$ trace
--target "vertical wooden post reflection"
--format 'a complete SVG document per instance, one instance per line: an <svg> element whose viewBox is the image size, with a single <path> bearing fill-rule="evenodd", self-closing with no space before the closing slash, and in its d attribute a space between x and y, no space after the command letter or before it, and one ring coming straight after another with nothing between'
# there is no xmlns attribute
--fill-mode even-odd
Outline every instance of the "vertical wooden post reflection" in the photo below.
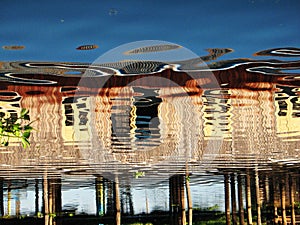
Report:
<svg viewBox="0 0 300 225"><path fill-rule="evenodd" d="M107 211L106 214L112 216L114 215L115 208L114 205L114 185L112 181L107 181L107 193L106 210Z"/></svg>
<svg viewBox="0 0 300 225"><path fill-rule="evenodd" d="M243 192L242 179L242 175L239 174L237 178L238 186L238 194L239 210L239 223L240 225L244 225L245 224L244 221L244 211L243 196Z"/></svg>
<svg viewBox="0 0 300 225"><path fill-rule="evenodd" d="M116 225L120 225L121 223L121 212L120 197L119 184L118 177L116 177L114 184L114 191L115 213L115 223Z"/></svg>
<svg viewBox="0 0 300 225"><path fill-rule="evenodd" d="M273 216L276 221L278 220L278 205L280 192L279 185L277 181L277 177L275 176L274 175L272 181L273 193L272 191L273 195L273 200L272 198L273 204Z"/></svg>
<svg viewBox="0 0 300 225"><path fill-rule="evenodd" d="M44 174L43 181L43 212L44 216L45 216L49 215L49 211L48 198L48 181L47 174Z"/></svg>
<svg viewBox="0 0 300 225"><path fill-rule="evenodd" d="M265 178L264 186L265 200L268 205L270 202L270 191L269 182L269 178L267 174Z"/></svg>
<svg viewBox="0 0 300 225"><path fill-rule="evenodd" d="M262 224L261 215L261 201L260 197L259 180L259 176L258 171L259 170L255 169L255 183L256 197L256 201L257 217L257 225L261 225Z"/></svg>
<svg viewBox="0 0 300 225"><path fill-rule="evenodd" d="M15 195L15 214L18 218L20 215L20 207L21 209L20 194L18 189L17 192Z"/></svg>
<svg viewBox="0 0 300 225"><path fill-rule="evenodd" d="M11 214L11 198L12 200L11 191L11 183L12 182L8 181L7 188L7 216L10 216Z"/></svg>
<svg viewBox="0 0 300 225"><path fill-rule="evenodd" d="M189 181L190 179L188 171L186 171L186 181L185 179L186 185L186 193L187 197L188 211L188 225L192 225L192 215L193 217L192 210L193 210L192 205L192 199L190 185L190 181Z"/></svg>
<svg viewBox="0 0 300 225"><path fill-rule="evenodd" d="M149 206L148 199L147 190L145 190L145 194L146 202L145 201L146 207L145 205L146 209L146 214L149 214Z"/></svg>
<svg viewBox="0 0 300 225"><path fill-rule="evenodd" d="M268 213L267 220L271 222L272 221L274 221L275 223L276 219L274 213L275 209L274 211L275 205L275 193L274 180L274 176L271 176L271 173L268 177L269 187L269 202Z"/></svg>
<svg viewBox="0 0 300 225"><path fill-rule="evenodd" d="M172 184L172 180L171 178L173 177L170 177L169 180L169 212L170 224L174 224L172 222L173 217L172 213L173 215L173 192L172 187L173 189ZM147 194L146 196L146 201L147 199ZM148 203L147 201L146 204Z"/></svg>
<svg viewBox="0 0 300 225"><path fill-rule="evenodd" d="M226 221L226 225L230 225L231 224L230 209L230 185L229 176L228 174L224 174L224 182L225 198L225 209Z"/></svg>
<svg viewBox="0 0 300 225"><path fill-rule="evenodd" d="M130 185L127 185L121 195L121 210L122 214L134 215L134 209Z"/></svg>
<svg viewBox="0 0 300 225"><path fill-rule="evenodd" d="M53 217L55 211L53 211L54 205L53 207L54 203L54 195L52 185L51 179L48 179L48 202L49 218L49 225L52 223Z"/></svg>
<svg viewBox="0 0 300 225"><path fill-rule="evenodd" d="M62 210L61 189L61 179L56 178L52 179L48 178L47 172L45 172L43 178L43 210L45 225L53 225L57 223L54 219L55 216L59 216L60 215Z"/></svg>
<svg viewBox="0 0 300 225"><path fill-rule="evenodd" d="M185 204L185 200L184 183L185 177L184 175L180 175L179 177L178 175L179 182L177 183L179 183L180 199L180 205L181 213L182 223L180 224L185 225L186 225L186 216L185 207L186 209Z"/></svg>
<svg viewBox="0 0 300 225"><path fill-rule="evenodd" d="M175 184L174 186L174 181L173 177L170 177L169 180L169 206L170 220L172 225L174 224L174 218L175 202L174 200L175 194L174 188Z"/></svg>
<svg viewBox="0 0 300 225"><path fill-rule="evenodd" d="M55 184L54 186L55 196L55 212L59 215L61 215L62 209L62 188L61 190L62 186L61 180L62 179L58 178L54 180Z"/></svg>
<svg viewBox="0 0 300 225"><path fill-rule="evenodd" d="M232 223L233 225L237 225L237 212L236 195L235 180L235 176L233 172L230 176L231 192L231 200L232 216Z"/></svg>
<svg viewBox="0 0 300 225"><path fill-rule="evenodd" d="M281 209L282 223L283 225L287 225L286 210L286 190L284 180L282 179L280 183L280 187L281 201Z"/></svg>
<svg viewBox="0 0 300 225"><path fill-rule="evenodd" d="M49 213L52 215L60 215L61 211L61 180L59 179L49 179L48 182L48 202Z"/></svg>
<svg viewBox="0 0 300 225"><path fill-rule="evenodd" d="M95 183L96 201L96 216L100 216L104 215L104 184L103 177L98 177L95 179Z"/></svg>
<svg viewBox="0 0 300 225"><path fill-rule="evenodd" d="M4 193L3 195L4 189L3 187L4 183L3 178L0 178L0 216L4 216Z"/></svg>
<svg viewBox="0 0 300 225"><path fill-rule="evenodd" d="M185 205L184 184L185 175L175 175L169 178L170 202L170 206L171 224L176 225L184 225L186 224Z"/></svg>
<svg viewBox="0 0 300 225"><path fill-rule="evenodd" d="M129 203L130 215L134 215L134 209L132 197L131 189L129 186L128 189L127 188L128 192Z"/></svg>
<svg viewBox="0 0 300 225"><path fill-rule="evenodd" d="M249 172L249 170L246 175L246 199L247 215L247 221L248 225L252 225L252 211L251 194L251 178Z"/></svg>
<svg viewBox="0 0 300 225"><path fill-rule="evenodd" d="M272 182L269 182L273 179L269 177L271 175L267 174L266 174L264 178L264 186L263 184L264 190L264 205L265 217L268 225L271 221L275 221L272 215L273 215L273 210L272 203L273 193Z"/></svg>
<svg viewBox="0 0 300 225"><path fill-rule="evenodd" d="M35 215L37 216L39 212L39 181L37 178L35 181Z"/></svg>
<svg viewBox="0 0 300 225"><path fill-rule="evenodd" d="M126 198L125 198L123 193L122 192L121 190L120 199L120 204L121 214L125 214L126 212Z"/></svg>
<svg viewBox="0 0 300 225"><path fill-rule="evenodd" d="M293 175L292 176L290 173L289 178L290 194L289 192L290 197L291 213L291 224L294 225L296 224L295 209L295 184Z"/></svg>

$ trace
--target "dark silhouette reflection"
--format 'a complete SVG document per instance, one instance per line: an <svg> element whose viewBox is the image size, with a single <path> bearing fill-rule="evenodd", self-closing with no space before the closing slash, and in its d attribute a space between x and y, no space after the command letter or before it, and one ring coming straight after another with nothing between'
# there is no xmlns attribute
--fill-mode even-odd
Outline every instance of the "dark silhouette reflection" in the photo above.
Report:
<svg viewBox="0 0 300 225"><path fill-rule="evenodd" d="M170 189L169 198L170 212L171 220L171 224L176 225L181 225L186 224L185 206L184 185L185 176L183 175L175 175L169 178L169 191Z"/></svg>
<svg viewBox="0 0 300 225"><path fill-rule="evenodd" d="M239 210L239 219L240 225L244 225L245 224L244 211L244 207L243 190L243 185L242 181L243 179L241 175L239 173L237 177L238 189L238 202L239 208L238 206Z"/></svg>
<svg viewBox="0 0 300 225"><path fill-rule="evenodd" d="M188 213L188 217L187 221L188 225L192 225L193 223L193 210L192 197L190 185L190 175L191 175L188 170L188 166L186 165L185 184L186 188L187 204Z"/></svg>
<svg viewBox="0 0 300 225"><path fill-rule="evenodd" d="M226 221L226 225L230 225L231 224L230 209L230 185L229 176L228 174L224 174L224 182L225 198L225 209Z"/></svg>
<svg viewBox="0 0 300 225"><path fill-rule="evenodd" d="M237 213L236 209L237 211L236 200L236 190L235 185L236 187L235 178L235 174L231 174L230 176L231 192L231 196L232 202L231 200L232 215L233 225L237 225Z"/></svg>
<svg viewBox="0 0 300 225"><path fill-rule="evenodd" d="M37 178L35 181L35 215L38 216L39 214L39 181Z"/></svg>
<svg viewBox="0 0 300 225"><path fill-rule="evenodd" d="M245 184L246 188L245 190L246 192L246 199L247 215L247 220L248 224L252 224L252 209L251 192L251 178L249 174L249 172L247 172L246 175L246 182L245 180L246 186Z"/></svg>
<svg viewBox="0 0 300 225"><path fill-rule="evenodd" d="M4 216L4 201L3 196L4 198L3 193L3 180L4 179L0 178L0 216Z"/></svg>

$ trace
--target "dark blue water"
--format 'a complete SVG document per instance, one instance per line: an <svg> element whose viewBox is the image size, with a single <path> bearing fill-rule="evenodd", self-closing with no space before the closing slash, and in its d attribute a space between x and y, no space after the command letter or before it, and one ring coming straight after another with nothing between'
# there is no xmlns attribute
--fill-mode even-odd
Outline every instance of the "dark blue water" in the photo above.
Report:
<svg viewBox="0 0 300 225"><path fill-rule="evenodd" d="M61 1L57 0L49 1L31 1L3 0L1 5L0 20L0 45L22 45L26 48L21 51L0 49L0 61L23 60L85 62L92 62L107 51L122 44L135 41L146 40L162 40L176 43L185 47L200 55L206 55L205 48L231 48L236 51L223 58L252 57L253 53L260 50L278 47L299 47L300 23L299 16L300 2L296 0L241 0L227 1L223 0L211 1L184 1L180 0L168 1L140 1L136 0L126 1L103 1L99 0L81 1ZM79 51L75 48L85 44L96 44L100 47L91 51Z"/></svg>

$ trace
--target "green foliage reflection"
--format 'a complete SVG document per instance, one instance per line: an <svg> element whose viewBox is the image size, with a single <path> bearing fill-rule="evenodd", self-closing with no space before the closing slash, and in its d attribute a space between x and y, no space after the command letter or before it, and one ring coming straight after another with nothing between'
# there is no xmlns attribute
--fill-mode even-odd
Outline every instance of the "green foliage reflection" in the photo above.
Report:
<svg viewBox="0 0 300 225"><path fill-rule="evenodd" d="M23 108L18 116L11 116L13 115L7 116L4 112L0 112L0 142L2 146L8 146L10 141L10 139L14 139L16 138L20 140L23 147L24 148L26 148L30 146L29 138L32 130L34 129L31 125L29 114L29 110Z"/></svg>

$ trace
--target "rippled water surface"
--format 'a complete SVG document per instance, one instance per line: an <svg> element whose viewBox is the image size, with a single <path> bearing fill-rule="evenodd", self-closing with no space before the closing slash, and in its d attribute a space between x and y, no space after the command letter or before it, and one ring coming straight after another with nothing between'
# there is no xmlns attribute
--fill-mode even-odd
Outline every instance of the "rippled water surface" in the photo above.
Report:
<svg viewBox="0 0 300 225"><path fill-rule="evenodd" d="M293 223L298 222L300 146L300 72L299 23L296 18L298 1L235 1L231 3L191 2L190 6L178 1L171 3L147 3L133 2L127 5L123 2L95 2L88 4L76 1L71 5L54 1L43 3L30 2L26 5L12 1L6 2L2 15L0 62L0 110L6 118L17 118L23 108L29 110L29 118L33 129L29 137L30 147L24 148L18 139L11 137L6 147L2 130L0 154L0 222L7 224L131 224L135 222L157 224L193 224L203 224L214 221L218 224L252 224L252 220L258 224ZM24 19L25 12L34 12ZM243 18L235 14L238 9Z"/></svg>

